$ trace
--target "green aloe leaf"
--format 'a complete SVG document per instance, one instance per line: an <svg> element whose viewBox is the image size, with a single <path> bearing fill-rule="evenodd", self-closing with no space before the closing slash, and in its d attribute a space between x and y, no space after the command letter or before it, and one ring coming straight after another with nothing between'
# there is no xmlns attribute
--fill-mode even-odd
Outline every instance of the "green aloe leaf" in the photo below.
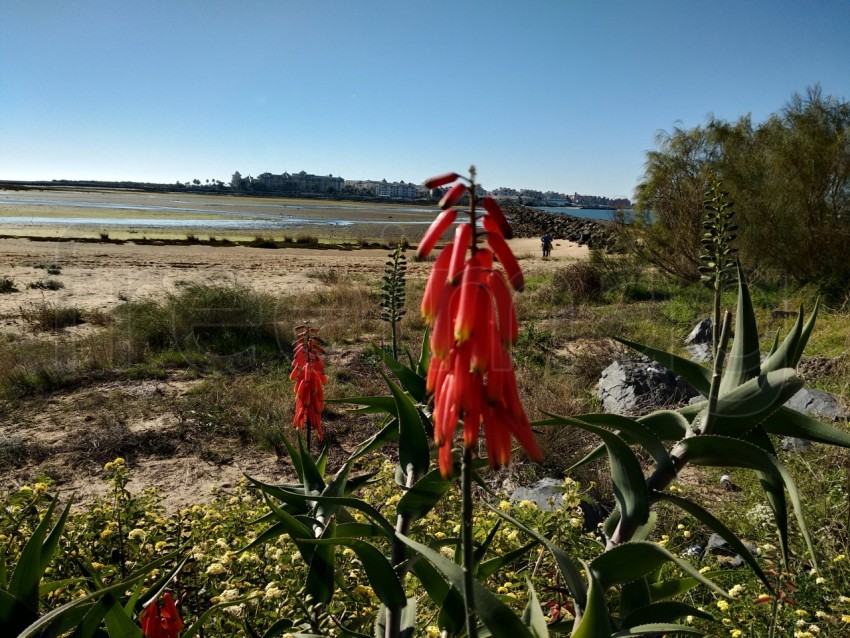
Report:
<svg viewBox="0 0 850 638"><path fill-rule="evenodd" d="M381 526L391 536L394 532L394 528L378 510L361 499L350 497L334 497L318 495L308 497L301 493L291 491L282 486L272 486L246 475L249 481L264 493L277 498L287 503L303 503L309 500L316 503L332 502L342 506L361 511L374 522Z"/></svg>
<svg viewBox="0 0 850 638"><path fill-rule="evenodd" d="M560 417L553 415L551 420L566 425L575 425L582 427L577 422L606 427L615 430L617 435L628 444L637 444L644 448L652 457L659 468L672 468L673 462L661 439L643 423L637 420L624 416L612 414L590 414L577 417ZM683 421L680 416L670 412L670 420L678 425Z"/></svg>
<svg viewBox="0 0 850 638"><path fill-rule="evenodd" d="M512 562L527 555L529 551L539 543L536 539L516 549L503 555L491 558L478 564L475 575L480 580L484 580L489 577L503 567Z"/></svg>
<svg viewBox="0 0 850 638"><path fill-rule="evenodd" d="M666 563L671 562L719 595L726 597L726 592L714 583L703 576L696 568L686 561L675 556L656 543L636 541L617 546L607 551L591 561L590 566L603 589L607 589L613 585L626 583L647 575Z"/></svg>
<svg viewBox="0 0 850 638"><path fill-rule="evenodd" d="M622 619L621 624L623 630L652 623L667 623L689 615L711 621L715 620L710 614L691 605L677 601L666 601L648 605L637 610Z"/></svg>
<svg viewBox="0 0 850 638"><path fill-rule="evenodd" d="M399 516L407 516L411 523L426 515L440 500L452 485L452 481L444 480L438 468L427 473L424 477L420 479L402 496L397 505L396 511Z"/></svg>
<svg viewBox="0 0 850 638"><path fill-rule="evenodd" d="M588 586L587 603L578 625L573 628L572 638L609 638L611 634L611 624L604 592L597 579L595 574L588 564L583 562L584 568L588 577Z"/></svg>
<svg viewBox="0 0 850 638"><path fill-rule="evenodd" d="M758 375L760 368L760 351L758 330L750 296L745 276L739 262L737 262L738 280L739 291L733 344L729 354L725 372L721 381L719 392L721 397L750 379Z"/></svg>
<svg viewBox="0 0 850 638"><path fill-rule="evenodd" d="M406 603L407 599L403 588L393 567L383 553L371 544L356 538L329 537L314 541L315 545L343 545L352 549L357 555L363 565L367 578L380 601L388 607L397 608L403 607Z"/></svg>
<svg viewBox="0 0 850 638"><path fill-rule="evenodd" d="M771 494L776 501L784 501L783 485L787 491L791 502L802 534L809 550L812 562L816 569L816 560L810 535L803 515L802 504L793 478L778 458L754 444L736 439L714 436L700 436L685 440L681 443L685 448L688 462L700 465L727 467L743 467L753 469L764 473L766 478L770 478L772 482L762 481L763 488ZM779 533L787 553L787 526L778 521Z"/></svg>
<svg viewBox="0 0 850 638"><path fill-rule="evenodd" d="M476 580L473 580L473 596L476 611L493 637L498 638L533 638L532 634L522 621L514 614L512 610ZM397 538L430 562L441 572L456 589L462 590L464 577L462 567L444 557L439 553L401 534L397 534Z"/></svg>
<svg viewBox="0 0 850 638"><path fill-rule="evenodd" d="M784 406L781 407L762 423L764 429L771 434L783 436L790 436L808 440L813 442L844 447L850 447L850 433L833 426L824 423L810 416Z"/></svg>
<svg viewBox="0 0 850 638"><path fill-rule="evenodd" d="M647 356L684 379L703 396L708 396L711 379L711 370L695 362L665 351L617 337L616 340L633 349Z"/></svg>
<svg viewBox="0 0 850 638"><path fill-rule="evenodd" d="M335 555L335 544L319 544L315 549L309 565L305 586L307 594L312 595L315 602L328 604L332 599L335 586L335 567L334 563ZM332 518L322 531L319 540L334 539L336 523Z"/></svg>
<svg viewBox="0 0 850 638"><path fill-rule="evenodd" d="M810 316L803 328L800 338L797 345L797 349L790 363L790 367L796 367L800 360L810 337L812 331L819 311L820 303L819 297L816 301Z"/></svg>
<svg viewBox="0 0 850 638"><path fill-rule="evenodd" d="M431 351L430 348L430 328L426 327L423 336L421 345L420 356L417 366L417 372L419 376L426 378L430 364Z"/></svg>
<svg viewBox="0 0 850 638"><path fill-rule="evenodd" d="M399 424L399 461L404 474L411 468L419 477L427 473L430 462L430 454L428 441L423 424L415 404L409 395L405 394L398 385L397 385L384 374L385 379L389 386L395 401Z"/></svg>
<svg viewBox="0 0 850 638"><path fill-rule="evenodd" d="M740 539L727 527L709 512L694 502L673 494L659 492L653 495L653 501L664 500L678 507L698 520L707 527L727 541L734 551L744 559L771 593L773 593L772 585L755 558Z"/></svg>
<svg viewBox="0 0 850 638"><path fill-rule="evenodd" d="M406 604L401 610L399 638L412 638L415 630L416 614L416 598L412 597L407 600ZM386 634L386 621L387 607L382 604L377 617L375 627L374 638L383 638ZM353 632L346 631L344 635L353 635Z"/></svg>
<svg viewBox="0 0 850 638"><path fill-rule="evenodd" d="M364 414L371 413L382 413L395 414L395 404L393 398L388 396L376 396L374 397L356 397L333 399L326 399L325 403L330 403L360 405L364 407L351 410L352 413L360 413Z"/></svg>
<svg viewBox="0 0 850 638"><path fill-rule="evenodd" d="M714 417L711 423L711 435L742 437L748 431L757 425L803 387L803 383L792 369L786 368L755 377L736 387L726 394L722 394L718 400Z"/></svg>
<svg viewBox="0 0 850 638"><path fill-rule="evenodd" d="M282 439L286 447L297 476L300 483L303 484L304 478L303 466L300 453L295 448L285 435Z"/></svg>
<svg viewBox="0 0 850 638"><path fill-rule="evenodd" d="M577 420L572 420L572 424L588 431L602 438L607 450L608 454L615 499L624 524L639 526L647 522L649 515L649 497L640 463L627 443L616 434L604 428Z"/></svg>
<svg viewBox="0 0 850 638"><path fill-rule="evenodd" d="M529 599L522 616L522 620L529 629L533 638L549 638L546 620L541 608L538 598L530 580L526 577L529 595Z"/></svg>
<svg viewBox="0 0 850 638"><path fill-rule="evenodd" d="M419 403L425 403L427 400L427 395L425 387L426 383L426 379L418 374L413 369L409 368L392 356L392 353L384 348L379 348L378 352L386 365L398 379L406 391Z"/></svg>
<svg viewBox="0 0 850 638"><path fill-rule="evenodd" d="M584 582L577 567L569 556L557 545L553 543L538 531L523 524L485 501L484 505L518 529L526 533L544 546L552 555L555 560L564 581L579 609L584 609L587 601Z"/></svg>
<svg viewBox="0 0 850 638"><path fill-rule="evenodd" d="M36 638L42 636L58 634L57 627L61 627L65 633L76 625L67 626L66 622L70 615L78 620L81 607L88 607L90 603L98 600L103 596L112 592L121 592L128 589L137 582L145 578L150 571L161 567L173 558L175 554L171 553L143 566L124 579L118 582L71 601L45 614L18 634L17 638Z"/></svg>
<svg viewBox="0 0 850 638"><path fill-rule="evenodd" d="M417 560L411 570L419 580L432 602L441 609L436 624L442 630L447 630L451 635L455 634L465 625L465 610L463 598L459 591L450 585L435 567L426 560Z"/></svg>
<svg viewBox="0 0 850 638"><path fill-rule="evenodd" d="M691 577L680 578L650 583L649 588L652 601L655 602L672 598L678 598L701 584L701 580ZM722 576L725 572L717 571L705 573L704 576L710 579Z"/></svg>
<svg viewBox="0 0 850 638"><path fill-rule="evenodd" d="M803 329L803 309L802 306L794 325L780 345L777 343L778 337L778 332L770 353L767 358L763 361L760 368L761 374L777 369L795 367L793 361L796 354Z"/></svg>
<svg viewBox="0 0 850 638"><path fill-rule="evenodd" d="M341 497L347 492L345 491L348 476L351 466L350 460L342 466L334 477L327 485L322 492L322 496L331 497ZM323 520L327 520L338 512L340 505L331 501L331 502L318 503L315 510L315 517Z"/></svg>
<svg viewBox="0 0 850 638"><path fill-rule="evenodd" d="M298 439L301 459L304 476L303 477L304 492L308 495L321 494L325 487L325 482L321 472L309 452L304 446L303 440L299 435Z"/></svg>
<svg viewBox="0 0 850 638"><path fill-rule="evenodd" d="M58 497L54 497L51 501L40 522L27 541L21 552L16 566L9 583L8 593L15 598L27 608L37 613L39 583L54 552L69 512L71 503L67 504L53 528L49 532L53 512L57 503Z"/></svg>
<svg viewBox="0 0 850 638"><path fill-rule="evenodd" d="M393 419L372 436L360 443L354 452L350 455L349 460L354 461L379 448L391 441L397 440L399 436L399 427L397 417ZM393 401L393 411L395 406ZM391 400L391 397L386 397Z"/></svg>

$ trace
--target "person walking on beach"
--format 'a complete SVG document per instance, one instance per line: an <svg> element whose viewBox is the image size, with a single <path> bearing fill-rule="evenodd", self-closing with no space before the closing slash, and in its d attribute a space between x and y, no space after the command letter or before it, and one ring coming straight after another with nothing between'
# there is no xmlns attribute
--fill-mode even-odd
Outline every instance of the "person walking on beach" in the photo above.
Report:
<svg viewBox="0 0 850 638"><path fill-rule="evenodd" d="M550 256L553 239L548 230L541 238L542 249L543 257L545 258Z"/></svg>

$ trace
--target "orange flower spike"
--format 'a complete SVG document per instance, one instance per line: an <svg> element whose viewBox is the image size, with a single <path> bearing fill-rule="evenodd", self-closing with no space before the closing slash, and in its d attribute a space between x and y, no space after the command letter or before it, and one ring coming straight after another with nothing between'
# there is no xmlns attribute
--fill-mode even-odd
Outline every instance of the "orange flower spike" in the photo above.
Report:
<svg viewBox="0 0 850 638"><path fill-rule="evenodd" d="M438 379L440 379L444 369L443 359L432 355L429 364L428 372L426 378L426 391L429 395L434 393Z"/></svg>
<svg viewBox="0 0 850 638"><path fill-rule="evenodd" d="M501 405L503 401L503 392L505 381L506 363L507 355L500 343L498 345L491 353L491 362L487 372L486 395L489 402L497 405Z"/></svg>
<svg viewBox="0 0 850 638"><path fill-rule="evenodd" d="M510 239L513 237L513 233L512 229L499 205L495 199L488 195L483 198L480 202L481 206L486 210L488 214L497 224L502 234L506 239Z"/></svg>
<svg viewBox="0 0 850 638"><path fill-rule="evenodd" d="M510 431L502 422L499 409L488 405L483 416L488 460L489 464L493 467L498 468L507 465L510 459L511 446L510 437Z"/></svg>
<svg viewBox="0 0 850 638"><path fill-rule="evenodd" d="M426 258L430 253L437 241L456 219L457 215L457 211L453 209L449 209L441 212L431 224L423 237L418 244L417 253L420 258Z"/></svg>
<svg viewBox="0 0 850 638"><path fill-rule="evenodd" d="M448 268L448 279L451 283L456 285L459 281L463 273L464 266L466 262L466 254L471 242L472 234L472 229L470 223L463 223L458 225L455 231L455 236L453 244L453 249Z"/></svg>
<svg viewBox="0 0 850 638"><path fill-rule="evenodd" d="M421 304L421 311L427 325L433 327L437 311L441 293L447 280L449 265L453 252L454 243L449 243L441 251L435 263L426 285Z"/></svg>
<svg viewBox="0 0 850 638"><path fill-rule="evenodd" d="M470 344L465 344L462 346L457 346L454 352L452 373L454 381L453 393L450 400L457 405L459 411L465 412L468 404L470 389L470 357L471 351Z"/></svg>
<svg viewBox="0 0 850 638"><path fill-rule="evenodd" d="M513 288L518 291L524 290L524 277L516 259L506 242L499 229L497 224L488 216L486 215L482 218L485 231L487 231L487 241L494 253L496 257L502 264L509 280Z"/></svg>
<svg viewBox="0 0 850 638"><path fill-rule="evenodd" d="M493 335L496 331L496 327L490 290L485 286L479 286L478 291L477 311L471 341L472 348L471 355L471 369L482 374L488 370L494 345ZM498 334L494 343L498 345Z"/></svg>
<svg viewBox="0 0 850 638"><path fill-rule="evenodd" d="M488 281L491 292L492 291L498 315L498 324L502 340L505 345L514 344L517 342L519 333L518 323L514 306L509 288L501 271L491 271L488 276Z"/></svg>
<svg viewBox="0 0 850 638"><path fill-rule="evenodd" d="M447 373L443 377L435 394L433 414L432 412L434 430L435 444L439 446L443 444L446 440L450 440L454 425L452 424L447 427L449 403L448 396L453 393L454 378L451 374Z"/></svg>
<svg viewBox="0 0 850 638"><path fill-rule="evenodd" d="M434 355L443 360L447 360L454 342L453 331L454 319L456 315L460 298L459 288L445 283L438 305L438 309L430 339L431 350Z"/></svg>
<svg viewBox="0 0 850 638"><path fill-rule="evenodd" d="M430 178L423 183L424 188L432 189L440 187L454 182L460 178L460 175L456 173L447 173Z"/></svg>
<svg viewBox="0 0 850 638"><path fill-rule="evenodd" d="M453 186L445 193L439 203L439 207L442 209L447 209L459 200L467 190L467 186L461 182Z"/></svg>
<svg viewBox="0 0 850 638"><path fill-rule="evenodd" d="M485 307L489 300L486 295L479 295L482 286L480 282L483 271L480 267L480 259L477 252L469 261L464 269L460 289L460 300L454 324L454 336L458 344L465 343L471 336L478 312L480 307Z"/></svg>
<svg viewBox="0 0 850 638"><path fill-rule="evenodd" d="M467 399L468 406L463 417L464 442L467 447L472 446L477 442L480 428L483 391L483 380L481 374L477 373L471 373L470 378L469 391Z"/></svg>
<svg viewBox="0 0 850 638"><path fill-rule="evenodd" d="M512 419L509 415L499 415L507 426L510 433L516 438L518 442L530 459L537 462L541 462L544 458L543 454L534 438L530 425L527 419L519 420Z"/></svg>

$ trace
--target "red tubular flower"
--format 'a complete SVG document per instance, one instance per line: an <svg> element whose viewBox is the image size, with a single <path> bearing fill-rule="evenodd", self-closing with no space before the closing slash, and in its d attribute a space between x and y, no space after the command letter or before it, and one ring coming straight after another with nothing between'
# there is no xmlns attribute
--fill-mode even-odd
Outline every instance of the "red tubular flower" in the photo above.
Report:
<svg viewBox="0 0 850 638"><path fill-rule="evenodd" d="M467 251L470 246L472 235L472 226L468 223L463 223L456 227L452 254L448 269L448 280L453 284L457 284L460 280L466 260Z"/></svg>
<svg viewBox="0 0 850 638"><path fill-rule="evenodd" d="M296 429L315 428L320 441L324 438L321 423L321 416L324 406L324 386L327 382L327 378L324 374L324 363L321 355L325 353L317 334L319 329L301 326L298 330L295 342L295 354L293 358L293 369L289 378L294 381L294 389L296 396L296 403L293 424Z"/></svg>
<svg viewBox="0 0 850 638"><path fill-rule="evenodd" d="M466 184L458 183L448 190L439 202L439 206L441 209L445 209L451 206L459 200L467 190Z"/></svg>
<svg viewBox="0 0 850 638"><path fill-rule="evenodd" d="M447 173L445 174L439 175L426 180L423 184L426 188L431 189L437 188L453 182L459 179L460 175L456 173Z"/></svg>
<svg viewBox="0 0 850 638"><path fill-rule="evenodd" d="M148 604L139 616L142 632L145 638L177 638L183 627L183 623L170 593L166 592L160 600L155 600Z"/></svg>
<svg viewBox="0 0 850 638"><path fill-rule="evenodd" d="M442 250L438 256L431 274L428 279L421 304L421 311L427 325L433 326L439 300L447 279L449 270L449 263L453 253L453 243L449 243Z"/></svg>
<svg viewBox="0 0 850 638"><path fill-rule="evenodd" d="M523 276L518 264L504 238L511 230L494 199L481 203L488 211L482 218L491 249L477 247L473 241L475 213L473 207L470 222L458 226L453 244L440 254L423 297L422 310L427 323L432 326L431 341L432 358L425 389L434 396L433 418L435 442L440 448L438 457L441 473L447 477L453 472L452 445L455 430L462 420L464 444L469 448L477 442L482 426L486 437L489 462L496 467L509 463L512 439L516 439L532 459L538 460L542 456L519 398L509 348L519 336L516 315L507 280L518 290L524 285ZM443 198L447 206L455 202L467 188L459 183ZM431 243L426 248L433 246L433 225L426 235ZM494 267L494 254L507 274Z"/></svg>
<svg viewBox="0 0 850 638"><path fill-rule="evenodd" d="M505 239L511 239L513 235L512 229L500 207L495 199L488 195L483 198L480 203L487 212L490 217L495 221Z"/></svg>
<svg viewBox="0 0 850 638"><path fill-rule="evenodd" d="M449 209L441 212L431 224L422 239L418 244L417 253L420 258L426 258L430 253L436 243L442 235L456 219L457 212L453 209Z"/></svg>
<svg viewBox="0 0 850 638"><path fill-rule="evenodd" d="M524 276L513 254L500 231L496 222L487 215L482 218L484 228L487 232L487 241L494 253L496 257L503 266L513 288L518 291L522 291L524 287Z"/></svg>

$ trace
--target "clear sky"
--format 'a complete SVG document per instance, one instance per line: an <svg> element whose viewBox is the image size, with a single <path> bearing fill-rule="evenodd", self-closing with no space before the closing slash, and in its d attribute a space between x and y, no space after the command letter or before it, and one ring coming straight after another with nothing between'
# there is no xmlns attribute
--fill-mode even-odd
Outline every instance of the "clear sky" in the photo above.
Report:
<svg viewBox="0 0 850 638"><path fill-rule="evenodd" d="M483 187L505 186L630 197L658 129L702 124L709 113L727 120L751 113L756 123L781 108L794 93L820 82L823 93L850 100L850 1L726 0L699 3L680 0L429 0L172 1L0 0L0 179L91 179L165 182L214 179L228 181L236 169L244 175L304 171L360 179L419 181L433 174L477 165Z"/></svg>

